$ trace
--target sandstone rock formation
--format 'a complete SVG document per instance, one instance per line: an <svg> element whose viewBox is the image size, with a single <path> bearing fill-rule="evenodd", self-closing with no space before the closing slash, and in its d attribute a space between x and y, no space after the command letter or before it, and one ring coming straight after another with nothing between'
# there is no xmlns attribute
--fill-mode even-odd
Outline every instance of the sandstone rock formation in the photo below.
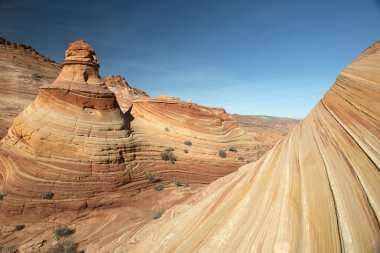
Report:
<svg viewBox="0 0 380 253"><path fill-rule="evenodd" d="M29 46L9 42L4 39L0 39L0 88L2 95L0 98L0 138L4 137L8 129L12 124L14 118L34 100L38 92L40 86L51 84L57 77L61 69L61 65L50 60ZM257 154L250 160L256 160L265 153L287 133L294 125L287 127L277 123L282 120L275 117L263 120L256 117L252 119L239 115L233 115L239 124L244 127L257 145L256 144ZM141 98L146 99L150 97L145 92L129 85L127 81L121 76L111 75L102 79L110 90L115 94L118 103L121 109L125 113L130 109L132 102ZM178 98L167 96L159 96L156 100L175 100L182 101Z"/></svg>
<svg viewBox="0 0 380 253"><path fill-rule="evenodd" d="M1 94L0 99L0 137L3 137L15 118L35 97L37 95L39 86L53 82L57 76L60 70L60 64L52 61L39 53L29 46L21 44L11 43L0 37L0 90Z"/></svg>
<svg viewBox="0 0 380 253"><path fill-rule="evenodd" d="M160 177L163 184L169 184L173 179L183 181L194 186L205 184L234 171L248 160L256 159L256 144L237 123L234 119L221 108L211 108L180 101L144 98L134 101L133 105L126 113L122 112L115 95L99 77L99 64L93 49L83 41L77 41L69 45L62 69L58 77L52 84L41 86L37 97L16 119L1 143L0 158L0 174L3 182L0 190L7 195L0 203L1 214L4 220L18 216L23 217L42 217L57 213L62 210L76 211L86 209L90 210L105 205L120 206L127 197L153 186L146 174L153 173ZM48 199L42 199L41 196L46 192L54 194Z"/></svg>
<svg viewBox="0 0 380 253"><path fill-rule="evenodd" d="M12 127L3 141L3 148L23 155L41 158L50 158L54 160L59 160L100 164L116 163L124 159L121 155L126 148L129 126L117 103L115 96L100 79L98 72L99 66L93 49L83 41L78 41L71 44L66 52L66 56L61 73L53 84L40 87L40 91L35 101L16 118Z"/></svg>
<svg viewBox="0 0 380 253"><path fill-rule="evenodd" d="M176 207L167 212L160 220L152 223L142 229L126 245L117 248L119 252L311 252L378 252L380 248L380 172L380 41L368 49L338 76L335 83L305 119L273 149L257 162L243 166L236 172L211 184L193 205Z"/></svg>
<svg viewBox="0 0 380 253"><path fill-rule="evenodd" d="M4 213L10 213L14 215L27 215L28 205L37 207L47 214L53 210L62 209L72 209L76 210L88 207L91 201L90 197L97 193L115 190L131 181L130 173L126 168L125 162L128 158L129 132L129 122L118 106L115 96L100 79L98 73L99 66L93 49L83 41L78 41L71 44L66 52L66 58L61 73L53 84L40 87L37 98L18 116L2 142L0 158L0 174L4 180L2 192L6 192L7 196L0 206ZM55 201L44 201L40 196L45 192L53 192ZM31 206L30 210L32 215L40 215Z"/></svg>
<svg viewBox="0 0 380 253"><path fill-rule="evenodd" d="M143 91L129 85L125 78L119 75L110 75L104 78L103 79L103 80L107 86L116 96L119 105L123 112L125 112L129 110L134 100L136 100L142 98L149 98L150 96L146 93Z"/></svg>

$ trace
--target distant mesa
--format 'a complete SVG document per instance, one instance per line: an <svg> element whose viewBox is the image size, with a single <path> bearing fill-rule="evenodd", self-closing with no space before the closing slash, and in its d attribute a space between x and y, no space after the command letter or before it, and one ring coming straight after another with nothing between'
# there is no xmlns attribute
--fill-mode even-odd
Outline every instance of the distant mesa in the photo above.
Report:
<svg viewBox="0 0 380 253"><path fill-rule="evenodd" d="M157 100L161 100L176 101L181 101L181 100L180 98L166 95L160 95L156 97Z"/></svg>

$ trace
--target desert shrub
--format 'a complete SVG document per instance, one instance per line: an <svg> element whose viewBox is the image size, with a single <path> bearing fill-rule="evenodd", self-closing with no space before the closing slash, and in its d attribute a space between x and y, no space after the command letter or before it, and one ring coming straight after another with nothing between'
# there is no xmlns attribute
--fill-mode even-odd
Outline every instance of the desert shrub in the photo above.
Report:
<svg viewBox="0 0 380 253"><path fill-rule="evenodd" d="M21 230L25 228L25 225L21 224L17 224L15 227L16 232L17 231Z"/></svg>
<svg viewBox="0 0 380 253"><path fill-rule="evenodd" d="M192 145L192 142L188 140L184 142L185 145L190 146Z"/></svg>
<svg viewBox="0 0 380 253"><path fill-rule="evenodd" d="M244 161L244 157L241 156L239 157L238 158L239 161Z"/></svg>
<svg viewBox="0 0 380 253"><path fill-rule="evenodd" d="M175 150L172 148L166 148L164 152L161 153L161 158L166 161L171 161L169 162L173 163L177 160L175 156L175 155L171 152Z"/></svg>
<svg viewBox="0 0 380 253"><path fill-rule="evenodd" d="M233 152L237 152L237 148L233 146L229 148L229 151Z"/></svg>
<svg viewBox="0 0 380 253"><path fill-rule="evenodd" d="M158 219L164 214L165 210L166 209L160 208L158 209L156 209L153 213L152 218L154 219Z"/></svg>
<svg viewBox="0 0 380 253"><path fill-rule="evenodd" d="M59 242L55 245L50 248L47 252L48 253L77 253L78 251L78 244L71 241L70 241L64 240L66 241L61 241Z"/></svg>
<svg viewBox="0 0 380 253"><path fill-rule="evenodd" d="M41 193L41 198L44 199L52 199L54 195L54 193L49 191L48 191Z"/></svg>
<svg viewBox="0 0 380 253"><path fill-rule="evenodd" d="M167 127L165 127L165 131L169 131L169 128Z"/></svg>
<svg viewBox="0 0 380 253"><path fill-rule="evenodd" d="M175 185L179 187L179 186L183 186L183 184L180 180L176 179L174 179L174 181Z"/></svg>
<svg viewBox="0 0 380 253"><path fill-rule="evenodd" d="M59 225L55 230L55 234L56 238L59 238L63 236L68 236L74 233L75 231L75 230L70 228L66 225Z"/></svg>
<svg viewBox="0 0 380 253"><path fill-rule="evenodd" d="M186 153L190 152L186 149L185 148L184 153L188 154Z"/></svg>
<svg viewBox="0 0 380 253"><path fill-rule="evenodd" d="M154 190L158 192L164 189L164 184L160 183L154 185Z"/></svg>
<svg viewBox="0 0 380 253"><path fill-rule="evenodd" d="M222 158L226 158L227 156L226 152L224 150L220 150L218 154L220 158L221 157Z"/></svg>
<svg viewBox="0 0 380 253"><path fill-rule="evenodd" d="M148 173L147 178L149 181L149 182L154 183L159 182L161 179L159 177L152 173Z"/></svg>
<svg viewBox="0 0 380 253"><path fill-rule="evenodd" d="M1 192L0 193L0 200L3 200L4 196L5 198L5 193Z"/></svg>

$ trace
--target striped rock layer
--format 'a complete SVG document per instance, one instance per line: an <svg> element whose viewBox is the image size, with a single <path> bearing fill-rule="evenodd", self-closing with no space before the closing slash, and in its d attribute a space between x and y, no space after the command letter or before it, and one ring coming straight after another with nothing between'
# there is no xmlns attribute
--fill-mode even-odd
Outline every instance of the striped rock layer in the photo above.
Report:
<svg viewBox="0 0 380 253"><path fill-rule="evenodd" d="M38 92L38 87L42 85L52 83L56 78L60 71L60 65L50 60L32 48L28 46L21 44L12 43L0 37L0 90L1 94L0 99L0 137L3 138L11 125L15 117L25 109L35 98Z"/></svg>
<svg viewBox="0 0 380 253"><path fill-rule="evenodd" d="M152 183L147 180L147 173L154 173L161 177L163 184L176 179L192 184L205 184L234 171L248 160L256 159L257 151L256 145L232 117L219 108L210 108L191 103L145 98L137 101L124 113L117 101L117 97L98 76L99 64L93 49L83 41L77 41L69 45L61 73L52 84L40 87L37 98L17 117L1 143L0 156L0 191L6 195L0 203L1 215L47 215L60 210L77 210L105 205L116 205L129 194L133 195L147 187L152 187ZM169 146L177 160L172 163L161 159L161 154ZM53 199L40 199L43 192L53 192ZM226 151L226 158L222 158L218 155L220 150ZM228 150L232 146L236 148L237 152Z"/></svg>
<svg viewBox="0 0 380 253"><path fill-rule="evenodd" d="M159 220L149 224L132 238L129 243L113 249L120 252L219 252L377 252L380 248L380 99L380 41L368 49L338 76L335 83L304 120L284 139L257 162L243 166L236 172L211 184L193 205L174 207Z"/></svg>

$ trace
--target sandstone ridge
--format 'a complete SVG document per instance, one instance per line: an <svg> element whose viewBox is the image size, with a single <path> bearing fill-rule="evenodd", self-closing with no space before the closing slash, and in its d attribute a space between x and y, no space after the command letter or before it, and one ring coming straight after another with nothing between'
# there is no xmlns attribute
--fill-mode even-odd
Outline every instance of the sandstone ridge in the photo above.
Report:
<svg viewBox="0 0 380 253"><path fill-rule="evenodd" d="M112 251L118 240L118 250L132 252L378 252L380 247L380 172L380 78L378 74L380 70L380 42L376 42L340 74L330 89L304 120L273 149L258 161L241 167L239 171L219 180L207 187L193 204L178 206L171 209L159 221L149 224L128 241L121 242L119 237L101 249Z"/></svg>
<svg viewBox="0 0 380 253"><path fill-rule="evenodd" d="M32 47L21 44L12 43L0 37L0 89L1 93L0 102L0 137L3 137L15 118L30 102L34 100L38 92L38 88L43 85L52 83L56 78L60 71L61 65L53 61L42 55L32 48Z"/></svg>

